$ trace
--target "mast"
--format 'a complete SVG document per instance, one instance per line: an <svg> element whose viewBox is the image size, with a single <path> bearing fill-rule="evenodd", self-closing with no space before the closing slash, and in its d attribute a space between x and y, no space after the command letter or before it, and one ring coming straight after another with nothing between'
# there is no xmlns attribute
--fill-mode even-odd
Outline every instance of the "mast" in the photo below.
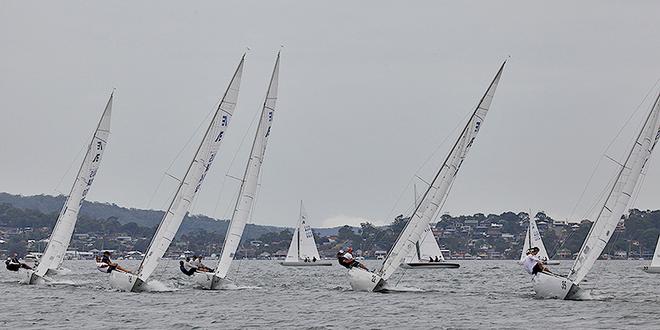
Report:
<svg viewBox="0 0 660 330"><path fill-rule="evenodd" d="M187 170L177 189L176 193L163 217L151 242L143 260L138 269L138 277L142 282L146 281L153 272L173 240L199 189L218 152L224 138L237 103L245 57L244 53L227 89L224 94Z"/></svg>
<svg viewBox="0 0 660 330"><path fill-rule="evenodd" d="M74 231L77 218L80 208L93 182L99 168L100 164L110 133L111 114L114 95L114 89L110 96L100 119L97 125L92 138L88 145L86 154L80 166L75 179L65 203L59 215L50 237L49 241L40 262L35 271L36 275L42 277L47 273L49 269L56 269L60 267Z"/></svg>
<svg viewBox="0 0 660 330"><path fill-rule="evenodd" d="M301 230L304 230L304 225L303 227L304 222L303 213L303 203L301 199L299 214L299 220L297 233L297 246L298 260L301 260L300 256L301 238L300 234Z"/></svg>
<svg viewBox="0 0 660 330"><path fill-rule="evenodd" d="M247 165L243 176L239 193L222 248L222 255L216 268L215 275L220 278L225 278L238 247L246 224L250 216L257 189L258 180L274 115L277 98L280 56L280 52L278 52L277 57L269 84L267 94L263 104L259 121L253 142Z"/></svg>
<svg viewBox="0 0 660 330"><path fill-rule="evenodd" d="M506 62L504 61L477 106L439 170L424 193L421 200L414 210L413 214L389 252L380 269L377 273L386 281L398 267L405 256L409 254L425 228L434 216L446 197L449 189L479 130L489 108Z"/></svg>
<svg viewBox="0 0 660 330"><path fill-rule="evenodd" d="M587 274L609 241L628 204L640 176L660 136L659 127L660 111L659 94L632 146L621 169L617 173L615 181L593 224L585 241L582 246L570 272L568 278L576 283L580 282Z"/></svg>

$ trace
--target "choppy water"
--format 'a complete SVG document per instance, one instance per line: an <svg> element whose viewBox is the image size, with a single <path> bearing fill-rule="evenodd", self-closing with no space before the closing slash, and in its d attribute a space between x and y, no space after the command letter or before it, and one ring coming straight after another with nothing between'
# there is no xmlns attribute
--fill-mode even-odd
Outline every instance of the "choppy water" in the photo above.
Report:
<svg viewBox="0 0 660 330"><path fill-rule="evenodd" d="M205 291L194 289L188 278L179 272L177 261L167 261L155 272L152 287L163 291L139 293L116 292L110 289L106 275L95 270L93 261L68 261L63 265L73 271L70 275L57 277L62 284L42 286L29 286L16 284L17 275L2 269L0 273L0 287L3 294L0 303L0 328L263 328L346 328L350 327L373 328L546 328L660 328L660 274L646 274L639 269L649 261L599 261L582 287L593 289L591 301L565 301L534 298L529 276L513 261L461 261L461 269L411 270L395 275L389 283L398 283L399 287L421 288L425 292L368 293L351 291L344 268L339 266L294 268L281 266L275 261L236 261L230 274L241 290ZM552 267L554 272L566 273L571 261L563 261L561 265ZM123 265L136 268L138 261L123 261ZM374 269L378 261L366 261Z"/></svg>

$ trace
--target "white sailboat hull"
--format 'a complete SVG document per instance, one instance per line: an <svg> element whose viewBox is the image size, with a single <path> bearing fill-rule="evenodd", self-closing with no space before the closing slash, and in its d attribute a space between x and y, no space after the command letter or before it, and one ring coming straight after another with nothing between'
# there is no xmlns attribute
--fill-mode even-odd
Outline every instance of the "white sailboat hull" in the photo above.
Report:
<svg viewBox="0 0 660 330"><path fill-rule="evenodd" d="M215 273L209 272L197 272L193 275L195 284L199 287L203 289L210 290L221 290L231 282L225 279L218 277Z"/></svg>
<svg viewBox="0 0 660 330"><path fill-rule="evenodd" d="M576 299L578 294L581 290L579 286L567 278L546 272L539 272L533 278L533 287L537 297L549 299Z"/></svg>
<svg viewBox="0 0 660 330"><path fill-rule="evenodd" d="M34 270L29 270L25 271L19 271L19 273L21 277L21 284L36 285L42 285L47 283L48 281L47 279L36 274Z"/></svg>
<svg viewBox="0 0 660 330"><path fill-rule="evenodd" d="M332 266L332 262L330 261L326 261L321 260L314 262L294 261L284 261L279 263L283 266L308 267L311 266Z"/></svg>
<svg viewBox="0 0 660 330"><path fill-rule="evenodd" d="M543 262L547 265L560 265L560 261L550 260L545 262Z"/></svg>
<svg viewBox="0 0 660 330"><path fill-rule="evenodd" d="M352 267L348 272L349 279L351 287L355 291L368 291L377 292L383 290L387 282L378 275L358 267Z"/></svg>
<svg viewBox="0 0 660 330"><path fill-rule="evenodd" d="M660 273L660 266L644 266L643 271L647 273Z"/></svg>
<svg viewBox="0 0 660 330"><path fill-rule="evenodd" d="M137 277L137 275L122 272L118 271L112 271L109 276L109 282L112 288L118 290L128 292L141 292L142 285L144 282Z"/></svg>
<svg viewBox="0 0 660 330"><path fill-rule="evenodd" d="M458 263L443 262L420 262L402 263L400 267L407 269L442 269L446 268L453 269L461 267Z"/></svg>

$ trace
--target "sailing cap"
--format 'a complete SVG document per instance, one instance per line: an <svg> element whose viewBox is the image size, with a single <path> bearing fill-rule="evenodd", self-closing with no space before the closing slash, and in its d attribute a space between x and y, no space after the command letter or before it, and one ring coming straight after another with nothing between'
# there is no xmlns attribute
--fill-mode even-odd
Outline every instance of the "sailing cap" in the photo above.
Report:
<svg viewBox="0 0 660 330"><path fill-rule="evenodd" d="M344 253L344 251L345 250L341 249L340 248L339 253Z"/></svg>

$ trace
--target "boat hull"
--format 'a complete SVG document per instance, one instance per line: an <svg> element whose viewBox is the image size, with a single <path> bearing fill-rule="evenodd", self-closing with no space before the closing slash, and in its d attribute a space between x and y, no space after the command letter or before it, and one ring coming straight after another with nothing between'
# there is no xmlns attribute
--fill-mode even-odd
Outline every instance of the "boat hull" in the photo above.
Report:
<svg viewBox="0 0 660 330"><path fill-rule="evenodd" d="M45 284L47 283L47 279L43 277L38 275L32 270L28 270L24 272L20 272L21 276L21 282L22 284L35 285L40 285Z"/></svg>
<svg viewBox="0 0 660 330"><path fill-rule="evenodd" d="M318 261L314 262L294 261L295 262L288 261L284 261L279 263L283 266L308 267L317 266L332 266L332 262L330 261Z"/></svg>
<svg viewBox="0 0 660 330"><path fill-rule="evenodd" d="M556 299L568 299L566 300L576 299L580 291L582 291L578 285L565 277L546 272L539 272L533 278L533 287L536 293L536 296L541 298Z"/></svg>
<svg viewBox="0 0 660 330"><path fill-rule="evenodd" d="M643 271L647 273L660 273L660 267L656 266L657 267L648 266L644 266Z"/></svg>
<svg viewBox="0 0 660 330"><path fill-rule="evenodd" d="M228 280L218 277L215 273L207 272L196 272L193 276L195 284L201 289L212 290L219 290L224 288L229 282Z"/></svg>
<svg viewBox="0 0 660 330"><path fill-rule="evenodd" d="M128 292L139 292L143 291L143 286L144 282L139 279L137 275L122 272L118 271L112 271L109 276L109 281L112 288L118 290Z"/></svg>
<svg viewBox="0 0 660 330"><path fill-rule="evenodd" d="M370 291L374 292L383 291L386 281L376 274L363 269L358 267L354 267L349 270L348 274L351 287L355 291Z"/></svg>
<svg viewBox="0 0 660 330"><path fill-rule="evenodd" d="M442 262L419 262L415 263L402 263L401 266L402 268L411 269L436 269L451 268L455 269L460 267L460 265L456 263Z"/></svg>

